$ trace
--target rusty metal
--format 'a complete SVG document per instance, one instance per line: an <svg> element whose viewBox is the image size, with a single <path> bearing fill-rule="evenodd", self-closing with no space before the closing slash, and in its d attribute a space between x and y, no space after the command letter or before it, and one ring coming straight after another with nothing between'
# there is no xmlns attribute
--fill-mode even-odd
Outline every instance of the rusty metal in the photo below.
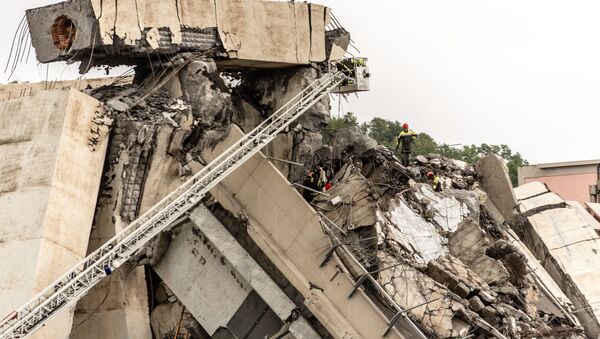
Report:
<svg viewBox="0 0 600 339"><path fill-rule="evenodd" d="M68 50L72 45L75 39L77 29L76 28L72 20L65 16L61 16L56 19L51 28L51 34L54 44L58 49L63 50Z"/></svg>

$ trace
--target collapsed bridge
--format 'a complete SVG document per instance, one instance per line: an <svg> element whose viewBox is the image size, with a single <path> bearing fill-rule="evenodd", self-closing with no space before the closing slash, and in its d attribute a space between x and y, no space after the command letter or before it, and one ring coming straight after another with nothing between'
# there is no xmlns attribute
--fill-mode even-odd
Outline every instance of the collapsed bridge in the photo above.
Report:
<svg viewBox="0 0 600 339"><path fill-rule="evenodd" d="M4 216L0 228L0 313L9 315L1 322L1 337L31 337L204 338L437 338L474 336L479 338L596 337L599 326L591 305L596 293L576 266L562 267L550 258L563 252L544 250L546 229L528 227L534 216L517 200L501 160L492 155L475 166L434 155L416 157L410 167L401 166L394 154L354 127L329 131L329 92L367 91L370 74L362 59L340 63L351 41L349 34L325 7L314 4L243 0L219 1L138 1L69 1L27 11L27 18L38 61L80 61L82 73L93 66L134 65L135 77L57 84L7 85L0 109L2 128L0 152L8 160L0 165L0 212ZM299 192L308 171L321 169L332 188L306 201ZM444 180L445 192L432 192L422 176L434 169ZM524 189L517 191L519 200L530 198Z"/></svg>

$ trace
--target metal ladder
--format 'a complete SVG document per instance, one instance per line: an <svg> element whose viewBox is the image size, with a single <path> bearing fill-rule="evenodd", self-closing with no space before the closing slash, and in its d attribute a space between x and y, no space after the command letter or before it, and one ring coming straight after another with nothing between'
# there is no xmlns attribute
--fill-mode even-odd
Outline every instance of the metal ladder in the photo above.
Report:
<svg viewBox="0 0 600 339"><path fill-rule="evenodd" d="M81 261L73 268L28 302L18 310L12 313L0 323L0 339L24 338L37 330L68 307L72 305L103 279L124 263L156 236L200 202L204 195L251 157L257 153L295 120L321 99L341 84L348 77L341 72L329 73L309 85L261 124L162 200L155 205L133 222L129 226Z"/></svg>

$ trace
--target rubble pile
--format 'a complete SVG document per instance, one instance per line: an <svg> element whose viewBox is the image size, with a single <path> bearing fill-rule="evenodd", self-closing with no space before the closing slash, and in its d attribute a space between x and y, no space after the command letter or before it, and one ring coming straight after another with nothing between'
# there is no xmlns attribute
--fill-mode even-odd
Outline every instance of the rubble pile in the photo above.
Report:
<svg viewBox="0 0 600 339"><path fill-rule="evenodd" d="M344 140L345 148L335 154L343 165L333 170L333 185L326 195L318 195L312 202L316 209L339 227L336 236L351 249L368 271L375 272L377 280L397 304L430 335L441 338L473 335L479 338L569 338L582 338L582 328L561 314L547 313L538 306L547 299L540 291L524 253L512 243L503 225L490 218L483 203L487 198L478 181L479 174L474 167L463 162L434 155L415 157L414 166L402 167L390 151L375 144L364 136L351 140L347 136L358 131L341 130L331 140ZM425 178L427 171L433 171L443 179L445 189L442 193L434 192Z"/></svg>
<svg viewBox="0 0 600 339"><path fill-rule="evenodd" d="M507 241L501 226L486 217L485 208L479 205L485 194L478 185L476 169L467 163L434 155L415 157L415 166L403 167L389 150L379 145L355 127L336 131L327 145L323 143L322 130L328 123L325 104L315 108L292 128L275 141L268 151L276 157L305 164L305 168L277 163L291 181L301 181L307 169L322 167L333 185L326 196L318 196L311 202L321 213L341 228L340 236L370 271L380 270L377 279L394 301L409 312L410 317L418 322L426 332L441 338L474 334L481 337L495 336L494 327L505 337L537 337L560 329L565 336L578 337L582 328L570 324L559 315L538 313L539 291L520 250ZM117 133L113 133L113 148L128 154L123 172L124 199L121 215L131 221L139 212L140 184L148 169L148 157L160 128L169 128L171 132L168 154L179 162L179 177L184 178L192 174L193 163L204 163L198 154L224 137L231 122L236 122L247 131L255 126L285 101L278 88L287 88L294 93L290 85L301 86L319 74L314 70L261 72L242 75L240 85L229 89L211 61L193 61L180 73L182 98L174 98L163 89L142 96L135 85L101 88L92 94L104 102L114 119ZM142 264L155 263L168 246L168 238L162 237L135 258ZM444 193L434 192L424 179L429 170L444 178ZM331 197L342 198L336 206L331 203ZM279 79L282 83L277 86L266 79Z"/></svg>
<svg viewBox="0 0 600 339"><path fill-rule="evenodd" d="M554 308L542 307L550 298L545 296L527 263L529 259L512 241L505 228L488 209L486 194L480 184L480 174L473 165L436 155L416 156L413 166L403 167L392 153L356 128L342 128L325 140L322 133L329 121L327 97L282 134L264 151L291 183L301 183L309 171L317 171L332 186L325 195L313 194L310 202L321 215L339 228L334 235L349 247L365 268L373 274L386 292L424 332L433 337L520 338L582 338L582 328ZM201 156L202 152L227 136L229 124L236 124L246 132L254 128L309 82L321 75L317 69L307 68L238 73L235 85L208 59L196 59L185 63L178 75L178 85L163 85L150 91L141 84L101 87L91 94L104 103L105 110L97 120L113 130L102 194L107 203L98 207L108 210L114 224L130 222L145 209L144 199L163 195L206 163ZM156 264L169 247L169 235L163 234L133 259L139 264ZM424 175L431 170L443 179L444 192L434 192ZM152 319L158 319L176 307L163 301L153 304ZM160 188L150 184L161 181Z"/></svg>

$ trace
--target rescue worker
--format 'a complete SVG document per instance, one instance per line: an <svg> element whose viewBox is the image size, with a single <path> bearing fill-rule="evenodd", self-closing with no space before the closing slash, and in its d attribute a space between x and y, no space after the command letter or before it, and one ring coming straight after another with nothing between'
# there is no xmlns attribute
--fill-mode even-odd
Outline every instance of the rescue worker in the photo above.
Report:
<svg viewBox="0 0 600 339"><path fill-rule="evenodd" d="M338 71L342 71L347 77L342 82L341 86L347 86L351 84L352 84L352 80L350 80L355 78L355 73L354 75L355 69L352 59L344 59L342 60L341 60L336 63L336 67Z"/></svg>
<svg viewBox="0 0 600 339"><path fill-rule="evenodd" d="M442 192L442 182L440 178L431 171L428 171L426 175L428 179L432 180L432 188L433 188L435 192Z"/></svg>
<svg viewBox="0 0 600 339"><path fill-rule="evenodd" d="M307 175L302 184L304 186L314 190L318 190L318 178L317 180L315 173L312 171L308 171ZM314 198L315 194L315 193L309 190L305 189L304 189L302 194L305 199L306 200L310 202Z"/></svg>
<svg viewBox="0 0 600 339"><path fill-rule="evenodd" d="M327 178L325 172L322 167L318 166L307 173L307 175L302 184L304 186L311 189L311 190L304 189L302 194L305 199L309 202L313 200L316 195L315 191L323 192L325 188L327 182Z"/></svg>
<svg viewBox="0 0 600 339"><path fill-rule="evenodd" d="M403 124L403 129L400 133L397 139L397 144L396 149L397 151L402 143L401 154L401 164L406 167L409 165L409 158L411 154L412 150L412 145L413 141L417 138L417 133L409 129L409 125L406 123Z"/></svg>

